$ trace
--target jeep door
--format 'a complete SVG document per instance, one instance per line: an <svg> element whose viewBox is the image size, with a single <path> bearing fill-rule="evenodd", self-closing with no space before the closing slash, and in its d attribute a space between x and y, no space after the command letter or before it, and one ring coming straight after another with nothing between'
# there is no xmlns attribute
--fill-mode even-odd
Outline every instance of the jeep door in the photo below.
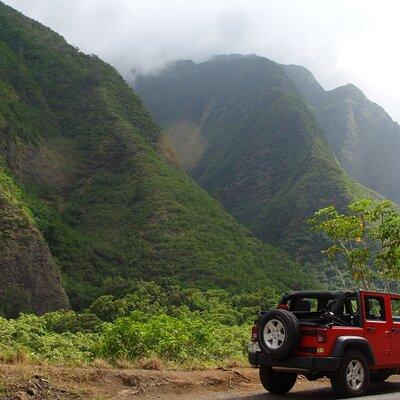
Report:
<svg viewBox="0 0 400 400"><path fill-rule="evenodd" d="M388 321L390 316L390 309L389 300L384 298L385 296L374 293L364 293L362 297L363 301L364 329L365 338L367 339L374 355L376 363L381 366L386 365L393 364L394 360L394 357L391 351L391 333L389 328L391 321Z"/></svg>
<svg viewBox="0 0 400 400"><path fill-rule="evenodd" d="M391 310L392 323L391 330L391 334L392 352L396 363L400 363L400 296L392 295L390 296Z"/></svg>

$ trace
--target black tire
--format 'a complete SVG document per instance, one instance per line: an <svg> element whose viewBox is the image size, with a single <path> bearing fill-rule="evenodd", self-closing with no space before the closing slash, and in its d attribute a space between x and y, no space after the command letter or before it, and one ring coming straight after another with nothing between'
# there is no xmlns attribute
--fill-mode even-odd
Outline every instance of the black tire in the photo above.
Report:
<svg viewBox="0 0 400 400"><path fill-rule="evenodd" d="M294 351L297 350L300 342L300 325L298 320L293 314L285 310L277 309L268 312L263 315L260 321L259 330L259 343L262 350L269 355L278 360L286 358L293 354ZM281 325L278 326L283 326L284 335L283 339L279 339L276 349L272 347L272 343L267 343L264 333L269 332L269 324L274 323L278 320ZM282 334L280 334L281 338Z"/></svg>
<svg viewBox="0 0 400 400"><path fill-rule="evenodd" d="M331 377L332 388L337 395L344 397L355 397L364 395L368 387L370 380L370 370L365 356L360 351L349 351L344 354L339 369ZM355 362L361 364L363 371L363 376L362 380L356 379L354 384L349 382L347 378L348 368L350 364L354 365Z"/></svg>
<svg viewBox="0 0 400 400"><path fill-rule="evenodd" d="M384 370L379 370L371 371L370 374L370 382L375 383L381 383L387 380L392 374L392 372L387 370L386 370L382 369Z"/></svg>
<svg viewBox="0 0 400 400"><path fill-rule="evenodd" d="M271 367L265 366L261 366L259 370L260 380L264 388L269 392L275 394L283 394L288 392L292 389L296 382L297 378L297 374L288 372L284 372L274 371Z"/></svg>

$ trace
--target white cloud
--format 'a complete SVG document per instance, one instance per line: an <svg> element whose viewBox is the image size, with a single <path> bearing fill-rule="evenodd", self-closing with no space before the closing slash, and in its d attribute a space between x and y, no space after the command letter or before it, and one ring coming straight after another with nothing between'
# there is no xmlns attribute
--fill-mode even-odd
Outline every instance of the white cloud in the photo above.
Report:
<svg viewBox="0 0 400 400"><path fill-rule="evenodd" d="M178 58L189 58L200 61L218 53L255 53L285 63L297 63L308 67L325 87L330 88L350 82L355 83L373 100L385 107L396 119L400 121L400 75L397 70L400 64L400 54L398 50L400 3L396 0L247 0L4 0L8 4L57 31L73 44L90 53L95 53L121 70L125 74L132 68L141 71L147 71L162 65L167 61Z"/></svg>

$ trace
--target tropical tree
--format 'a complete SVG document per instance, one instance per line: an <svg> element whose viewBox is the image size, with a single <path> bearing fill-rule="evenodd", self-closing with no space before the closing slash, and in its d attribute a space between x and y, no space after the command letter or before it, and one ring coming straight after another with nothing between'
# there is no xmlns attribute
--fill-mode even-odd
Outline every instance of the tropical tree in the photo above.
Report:
<svg viewBox="0 0 400 400"><path fill-rule="evenodd" d="M345 265L353 280L362 284L364 288L369 289L372 281L377 275L386 280L396 280L400 278L400 214L389 201L381 201L377 202L369 199L365 199L349 204L346 214L339 212L333 205L317 211L309 221L312 225L314 230L324 233L329 238L329 246L323 251L329 260L337 265Z"/></svg>

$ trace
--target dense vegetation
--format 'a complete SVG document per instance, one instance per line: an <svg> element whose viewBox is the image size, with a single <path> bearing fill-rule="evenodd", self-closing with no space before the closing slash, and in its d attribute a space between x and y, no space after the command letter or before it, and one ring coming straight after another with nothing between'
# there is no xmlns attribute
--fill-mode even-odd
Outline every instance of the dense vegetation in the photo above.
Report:
<svg viewBox="0 0 400 400"><path fill-rule="evenodd" d="M145 368L195 368L236 365L246 363L246 346L252 322L259 311L271 309L277 304L280 294L270 288L249 293L238 293L234 295L223 289L212 289L204 290L182 287L165 280L163 285L147 281L125 282L121 278L107 281L109 295L100 296L86 310L79 312L65 310L47 313L40 317L23 313L16 319L0 318L0 334L2 338L0 349L0 360L6 362L25 361L69 365L88 364L102 360L112 365L133 365ZM347 213L340 213L332 206L319 210L310 221L316 230L323 232L328 239L325 252L335 271L334 277L340 280L336 285L333 279L328 286L349 289L360 282L367 288L380 287L391 279L398 279L400 254L399 249L400 215L388 201L361 200L349 205Z"/></svg>
<svg viewBox="0 0 400 400"><path fill-rule="evenodd" d="M398 203L400 202L400 188L398 184L400 180L400 127L378 104L371 102L356 86L349 84L329 91L325 91L310 72L303 67L295 65L283 66L288 75L296 84L301 93L311 106L323 129L327 140L334 151L342 166L349 175L361 183Z"/></svg>
<svg viewBox="0 0 400 400"><path fill-rule="evenodd" d="M280 291L314 285L313 280L284 253L253 238L248 230L240 225L213 199L182 171L175 166L173 155L159 129L143 106L139 98L114 69L94 56L89 56L70 46L57 34L0 3L0 157L4 164L4 170L18 190L11 202L17 203L19 198L42 247L36 246L31 256L42 259L42 269L55 271L59 266L71 305L76 309L85 309L99 296L117 291L127 293L139 279L153 280L163 284L167 281L187 287L197 287L204 290L222 287L232 293L244 293L269 287ZM17 280L31 300L28 307L10 307L9 316L24 310L44 311L49 303L40 301L32 291L32 286L60 298L55 283L48 279L35 285L27 271L37 274L39 267L25 260L20 260ZM16 254L25 249L23 240L15 240L15 236L3 238L3 243ZM0 215L0 227L4 222L3 205ZM0 286L0 294L8 288ZM0 258L4 263L4 252Z"/></svg>
<svg viewBox="0 0 400 400"><path fill-rule="evenodd" d="M48 313L40 317L32 315L22 315L17 319L11 321L0 317L0 332L2 339L0 349L0 360L7 362L22 360L60 364L74 364L89 363L100 358L112 363L125 361L144 366L151 365L152 360L157 368L163 364L169 367L194 367L222 365L234 362L244 363L246 346L252 321L259 309L273 307L277 301L276 293L268 291L234 296L222 289L203 292L197 289L184 289L171 285L163 287L151 282L139 282L128 296L120 299L110 295L99 298L85 312L61 311Z"/></svg>
<svg viewBox="0 0 400 400"><path fill-rule="evenodd" d="M229 211L263 240L280 246L302 258L318 254L318 237L312 234L305 221L317 210L330 204L343 208L351 199L367 195L368 191L345 174L327 143L310 108L299 94L294 84L280 65L261 57L232 55L216 57L207 62L196 64L190 61L181 61L173 64L157 75L140 77L134 85L149 108L164 128L174 144L186 169L199 183L224 204Z"/></svg>

